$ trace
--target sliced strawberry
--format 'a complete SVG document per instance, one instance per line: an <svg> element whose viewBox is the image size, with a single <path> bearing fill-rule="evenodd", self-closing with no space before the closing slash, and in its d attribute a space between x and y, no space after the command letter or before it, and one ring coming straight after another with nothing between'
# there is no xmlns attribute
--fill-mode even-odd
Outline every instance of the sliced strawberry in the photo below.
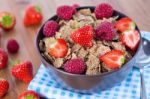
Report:
<svg viewBox="0 0 150 99"><path fill-rule="evenodd" d="M140 36L138 31L136 30L130 30L123 32L121 36L120 35L120 40L124 45L132 50L136 50L136 49L138 45L140 40Z"/></svg>
<svg viewBox="0 0 150 99"><path fill-rule="evenodd" d="M92 46L93 32L93 27L90 25L86 25L88 26L85 26L77 30L70 34L72 35L70 36L72 40L76 43L80 44L81 46L90 47Z"/></svg>
<svg viewBox="0 0 150 99"><path fill-rule="evenodd" d="M38 93L34 92L36 91L29 90L27 91L26 91L20 94L18 99L40 99L40 95L39 97Z"/></svg>
<svg viewBox="0 0 150 99"><path fill-rule="evenodd" d="M61 58L65 57L68 51L68 49L67 44L65 40L61 38L56 39L54 38L49 38L49 42L48 49L47 50L50 55L57 58Z"/></svg>
<svg viewBox="0 0 150 99"><path fill-rule="evenodd" d="M98 58L105 63L107 67L105 68L112 69L117 69L121 67L121 66L125 61L125 53L123 51L119 50L113 50L109 52L108 52Z"/></svg>
<svg viewBox="0 0 150 99"><path fill-rule="evenodd" d="M124 17L126 18L121 18L120 20L115 23L115 27L117 31L123 32L127 30L134 30L135 28L135 24L130 18Z"/></svg>

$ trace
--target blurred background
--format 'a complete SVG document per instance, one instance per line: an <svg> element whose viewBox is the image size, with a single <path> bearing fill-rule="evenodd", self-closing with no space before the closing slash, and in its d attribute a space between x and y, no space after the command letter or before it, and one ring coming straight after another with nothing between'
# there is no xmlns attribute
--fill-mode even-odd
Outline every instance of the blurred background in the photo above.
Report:
<svg viewBox="0 0 150 99"><path fill-rule="evenodd" d="M12 60L20 59L23 60L28 60L32 61L34 68L34 75L38 69L40 64L41 64L40 60L37 54L36 55L36 50L34 45L34 41L36 36L36 32L37 32L40 25L29 27L25 27L23 23L23 18L26 7L31 4L38 4L42 9L43 18L43 22L44 22L56 13L57 6L62 5L70 5L77 4L81 6L94 6L102 2L107 2L110 4L117 10L124 13L134 20L137 24L139 26L140 30L149 31L150 31L150 0L101 0L0 0L0 12L2 11L6 11L10 12L15 15L16 19L16 25L14 29L10 31L4 31L0 29L0 36L1 34L0 41L0 47L6 49L6 44L8 40L12 38L16 39L19 43L20 47L20 51L16 54L9 54ZM18 95L22 92L26 90L28 84L22 83L18 81L14 81L16 80L11 76L10 71L9 73L11 67L9 65L8 68L4 69L5 70L0 70L0 77L2 77L8 80L10 84L10 87L8 92L5 97L1 98L4 99L17 99Z"/></svg>

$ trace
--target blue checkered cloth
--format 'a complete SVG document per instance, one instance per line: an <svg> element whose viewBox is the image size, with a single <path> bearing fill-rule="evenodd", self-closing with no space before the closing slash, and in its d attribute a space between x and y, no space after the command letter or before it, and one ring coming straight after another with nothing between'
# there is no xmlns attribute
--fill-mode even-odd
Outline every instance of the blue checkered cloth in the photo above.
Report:
<svg viewBox="0 0 150 99"><path fill-rule="evenodd" d="M101 91L99 92L88 95L89 94L82 94L70 91L63 88L62 88L60 83L56 80L58 78L55 78L52 76L53 74L41 64L41 65L37 73L34 78L30 83L28 87L28 90L33 90L37 92L43 96L49 99L140 99L140 74L139 69L136 69L134 68L131 73L130 73L126 79L119 84L118 84L112 88L101 92ZM144 68L144 73L146 88L148 99L150 99L150 66L148 67L146 66L145 70ZM142 32L142 36L150 40L150 33L146 32Z"/></svg>

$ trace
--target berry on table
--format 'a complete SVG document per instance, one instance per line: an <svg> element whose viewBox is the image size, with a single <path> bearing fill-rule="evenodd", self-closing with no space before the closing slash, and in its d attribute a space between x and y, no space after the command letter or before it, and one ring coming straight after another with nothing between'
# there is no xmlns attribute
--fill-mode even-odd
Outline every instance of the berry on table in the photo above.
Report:
<svg viewBox="0 0 150 99"><path fill-rule="evenodd" d="M8 56L6 52L1 48L0 49L0 69L2 69L6 67L8 62Z"/></svg>
<svg viewBox="0 0 150 99"><path fill-rule="evenodd" d="M5 30L9 30L13 29L16 23L16 19L14 15L12 13L8 12L0 12L0 27Z"/></svg>
<svg viewBox="0 0 150 99"><path fill-rule="evenodd" d="M17 53L19 49L19 45L17 41L14 39L10 39L7 43L7 48L8 52L13 53L11 54Z"/></svg>
<svg viewBox="0 0 150 99"><path fill-rule="evenodd" d="M27 91L26 91L20 94L18 99L40 99L40 98L39 94L34 91L30 90L29 90Z"/></svg>
<svg viewBox="0 0 150 99"><path fill-rule="evenodd" d="M25 13L23 21L25 26L28 26L37 25L41 23L42 23L43 17L41 9L41 7L37 5L30 5L30 7L29 5L25 11Z"/></svg>
<svg viewBox="0 0 150 99"><path fill-rule="evenodd" d="M9 84L7 80L0 78L0 98L4 96L7 92L9 88Z"/></svg>
<svg viewBox="0 0 150 99"><path fill-rule="evenodd" d="M12 69L11 70L12 75L16 78L24 82L29 83L33 78L33 67L31 62L29 61L24 61L26 62L19 63L14 65Z"/></svg>

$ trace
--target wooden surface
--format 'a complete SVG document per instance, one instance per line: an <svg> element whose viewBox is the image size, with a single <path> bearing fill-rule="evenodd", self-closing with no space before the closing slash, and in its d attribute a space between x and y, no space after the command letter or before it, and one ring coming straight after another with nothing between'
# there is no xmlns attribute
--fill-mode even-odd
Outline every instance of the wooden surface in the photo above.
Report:
<svg viewBox="0 0 150 99"><path fill-rule="evenodd" d="M34 68L34 75L38 69L40 64L40 60L36 52L34 45L34 41L36 33L37 30L39 26L27 28L22 24L22 21L24 10L27 4L22 4L15 2L18 1L30 1L30 3L35 4L39 4L42 8L44 17L44 21L43 22L49 18L54 14L55 14L56 8L58 6L63 4L67 4L71 5L75 3L82 5L82 6L87 5L95 5L103 1L105 2L109 2L115 9L120 11L124 13L133 19L137 24L141 30L150 31L150 0L103 0L0 0L0 11L9 11L13 13L15 15L17 19L17 23L14 30L13 30L9 32L0 31L2 34L2 38L0 42L0 47L6 49L6 44L8 39L11 38L16 38L20 45L20 49L18 54L12 55L9 54L9 57L13 60L19 59L24 60L28 60L32 61ZM5 97L1 98L4 99L17 99L17 98L19 94L27 89L28 84L15 80L10 74L11 66L7 66L7 68L2 70L0 70L0 77L2 77L8 80L9 81L10 87L8 92Z"/></svg>

